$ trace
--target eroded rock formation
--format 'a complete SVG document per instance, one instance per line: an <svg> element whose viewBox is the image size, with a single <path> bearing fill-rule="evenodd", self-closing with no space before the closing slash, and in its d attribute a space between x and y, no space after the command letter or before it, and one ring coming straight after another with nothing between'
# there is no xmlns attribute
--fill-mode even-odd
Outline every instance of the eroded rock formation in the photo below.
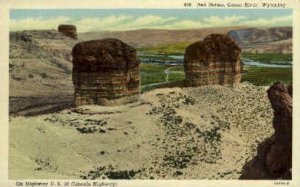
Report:
<svg viewBox="0 0 300 187"><path fill-rule="evenodd" d="M58 30L58 31L62 33L66 36L70 37L74 39L77 39L77 31L76 26L72 25L59 25Z"/></svg>
<svg viewBox="0 0 300 187"><path fill-rule="evenodd" d="M292 86L286 86L282 83L279 82L272 85L268 90L268 96L272 106L274 113L273 126L275 130L275 134L261 143L258 147L257 151L257 155L249 162L245 165L243 169L243 173L240 179L291 179L292 157Z"/></svg>
<svg viewBox="0 0 300 187"><path fill-rule="evenodd" d="M82 42L75 45L72 52L73 58L73 83L75 87L75 101L76 105L96 104L103 105L118 105L137 101L139 96L140 80L140 74L139 61L136 55L136 50L118 39L104 39L102 40L94 40Z"/></svg>
<svg viewBox="0 0 300 187"><path fill-rule="evenodd" d="M223 85L227 84L234 85L240 83L241 77L242 66L243 64L240 56L241 50L238 46L230 37L226 35L216 34L211 34L202 41L196 42L187 47L185 51L184 62L184 66L186 78L186 86L197 86L213 84L218 84Z"/></svg>

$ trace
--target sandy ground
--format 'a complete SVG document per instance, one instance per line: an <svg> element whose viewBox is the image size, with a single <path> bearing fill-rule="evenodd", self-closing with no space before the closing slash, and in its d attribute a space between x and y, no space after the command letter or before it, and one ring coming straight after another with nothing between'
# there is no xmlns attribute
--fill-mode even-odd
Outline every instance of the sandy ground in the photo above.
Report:
<svg viewBox="0 0 300 187"><path fill-rule="evenodd" d="M100 179L104 178L117 179L236 179L240 176L243 165L255 155L257 144L273 133L272 124L273 113L266 94L266 88L258 87L245 83L236 87L208 86L196 88L185 88L159 89L144 93L138 103L120 107L106 107L94 106L66 109L61 112L30 117L19 116L10 118L10 143L9 174L11 179L27 179L32 178L51 179Z"/></svg>

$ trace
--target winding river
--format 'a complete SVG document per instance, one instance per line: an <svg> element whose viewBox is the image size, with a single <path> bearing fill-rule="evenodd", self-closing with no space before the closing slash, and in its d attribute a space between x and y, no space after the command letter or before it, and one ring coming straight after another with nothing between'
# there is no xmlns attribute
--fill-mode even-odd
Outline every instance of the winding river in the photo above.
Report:
<svg viewBox="0 0 300 187"><path fill-rule="evenodd" d="M144 63L153 63L165 65L178 65L183 64L184 57L182 56L184 55L155 55L151 54L151 55L140 53L139 56L141 58L141 62ZM249 59L243 59L243 61L244 65L248 66L265 67L272 67L283 68L287 68L292 67L292 62L282 62L264 63L260 62Z"/></svg>
<svg viewBox="0 0 300 187"><path fill-rule="evenodd" d="M183 65L184 58L183 55L167 55L169 56L163 55L145 54L139 53L138 56L140 57L141 63L146 63L155 64L166 65L171 66L164 70L165 77L164 82L154 83L149 84L145 85L142 86L142 90L144 88L161 85L168 83L169 83L169 74L174 73L176 72L171 71L179 65ZM272 68L291 68L292 66L292 62L274 62L267 64L269 63L264 63L256 61L249 59L243 59L243 62L245 66Z"/></svg>

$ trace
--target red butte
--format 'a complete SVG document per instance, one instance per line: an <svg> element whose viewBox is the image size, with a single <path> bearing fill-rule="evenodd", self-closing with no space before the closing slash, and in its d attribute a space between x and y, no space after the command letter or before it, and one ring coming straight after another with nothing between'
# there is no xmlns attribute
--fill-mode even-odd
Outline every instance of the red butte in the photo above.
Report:
<svg viewBox="0 0 300 187"><path fill-rule="evenodd" d="M241 50L237 44L227 35L215 34L211 34L202 41L195 42L186 48L184 58L184 67L186 79L186 86L198 86L215 84L224 85L235 85L240 83L241 79L241 75L243 64L241 58Z"/></svg>
<svg viewBox="0 0 300 187"><path fill-rule="evenodd" d="M62 33L66 36L70 37L74 39L77 39L77 31L75 26L73 25L59 25L58 30L58 32Z"/></svg>
<svg viewBox="0 0 300 187"><path fill-rule="evenodd" d="M140 64L136 54L136 50L118 39L108 38L110 39L94 40L82 42L75 45L72 52L73 58L73 70L72 77L75 90L75 102L76 106L83 105L89 105L93 104L100 105L120 105L137 101L139 99L140 89Z"/></svg>

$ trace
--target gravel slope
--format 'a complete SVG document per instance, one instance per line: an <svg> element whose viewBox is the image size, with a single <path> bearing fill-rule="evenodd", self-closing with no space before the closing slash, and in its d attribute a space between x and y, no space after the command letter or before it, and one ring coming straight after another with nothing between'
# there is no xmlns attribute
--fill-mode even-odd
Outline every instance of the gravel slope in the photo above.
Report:
<svg viewBox="0 0 300 187"><path fill-rule="evenodd" d="M255 155L257 144L273 133L272 124L272 110L266 95L266 88L258 87L245 83L236 87L212 86L206 86L195 88L186 88L158 89L143 94L139 103L118 107L106 107L94 106L66 109L58 113L28 117L10 117L10 152L9 173L11 179L39 178L44 179L54 178L59 179L99 179L103 178L116 179L122 178L129 179L238 179L243 165Z"/></svg>

